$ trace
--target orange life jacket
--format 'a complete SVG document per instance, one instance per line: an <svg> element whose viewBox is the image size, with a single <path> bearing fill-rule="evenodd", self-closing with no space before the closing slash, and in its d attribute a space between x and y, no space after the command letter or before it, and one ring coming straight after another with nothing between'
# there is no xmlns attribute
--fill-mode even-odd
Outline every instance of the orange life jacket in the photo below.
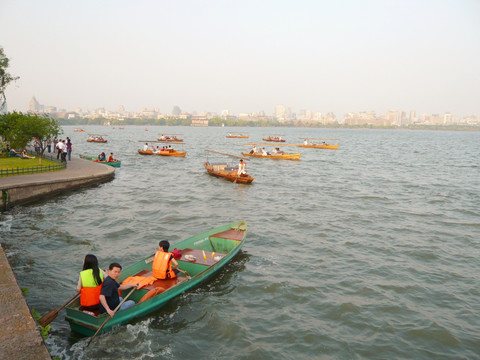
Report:
<svg viewBox="0 0 480 360"><path fill-rule="evenodd" d="M174 270L173 272L172 263L170 259L173 255L169 252L157 251L154 258L152 266L152 272L154 277L158 279L172 279L176 277Z"/></svg>
<svg viewBox="0 0 480 360"><path fill-rule="evenodd" d="M93 278L93 273L92 269L88 269L81 272L80 274L82 281L82 287L80 291L81 296L80 297L80 302L81 306L88 307L94 306L99 304L99 298L102 286L102 284L96 286L96 281L94 277ZM103 276L100 270L100 277L103 281Z"/></svg>

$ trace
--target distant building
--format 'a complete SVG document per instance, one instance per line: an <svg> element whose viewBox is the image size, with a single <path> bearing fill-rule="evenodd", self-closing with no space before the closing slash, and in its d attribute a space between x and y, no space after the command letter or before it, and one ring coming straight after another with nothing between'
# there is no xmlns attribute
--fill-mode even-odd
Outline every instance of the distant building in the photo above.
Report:
<svg viewBox="0 0 480 360"><path fill-rule="evenodd" d="M192 119L191 126L208 126L209 124L209 122L206 116L192 116Z"/></svg>
<svg viewBox="0 0 480 360"><path fill-rule="evenodd" d="M182 111L181 110L179 106L174 106L172 110L172 115L174 116L176 116L180 115Z"/></svg>
<svg viewBox="0 0 480 360"><path fill-rule="evenodd" d="M28 108L28 112L38 113L39 112L43 109L42 108L38 101L37 101L35 97L32 97L32 98L29 103Z"/></svg>

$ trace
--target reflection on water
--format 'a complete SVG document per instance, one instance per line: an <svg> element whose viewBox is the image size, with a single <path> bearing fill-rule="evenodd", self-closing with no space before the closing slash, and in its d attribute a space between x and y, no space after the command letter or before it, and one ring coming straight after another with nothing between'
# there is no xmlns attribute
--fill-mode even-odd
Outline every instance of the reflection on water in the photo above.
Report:
<svg viewBox="0 0 480 360"><path fill-rule="evenodd" d="M242 139L226 139L227 128L149 127L152 140L159 133L181 133L186 144L173 146L188 152L185 158L142 156L135 151L146 137L144 128L128 127L124 130L90 126L85 133L74 133L72 127L65 127L65 135L72 138L76 155L112 152L123 162L113 181L0 213L0 232L3 245L21 286L30 288L28 303L41 314L53 309L72 296L85 253L96 253L103 268L115 260L126 266L154 252L161 238L175 242L216 226L245 219L249 228L243 251L223 271L203 285L176 298L157 312L101 336L86 350L86 339L71 332L61 313L53 323L47 344L54 356L73 359L119 359L257 358L268 359L317 358L476 358L480 352L478 298L480 294L475 270L479 267L480 210L479 133L419 131L316 129L285 129L287 143L301 143L300 137L340 138L338 151L286 147L285 151L302 153L301 162L252 159L246 169L256 178L252 186L236 184L207 175L202 165L206 158L216 160L205 148L238 155L249 148ZM255 142L275 130L250 128L248 142ZM87 133L107 134L108 144L86 143Z"/></svg>

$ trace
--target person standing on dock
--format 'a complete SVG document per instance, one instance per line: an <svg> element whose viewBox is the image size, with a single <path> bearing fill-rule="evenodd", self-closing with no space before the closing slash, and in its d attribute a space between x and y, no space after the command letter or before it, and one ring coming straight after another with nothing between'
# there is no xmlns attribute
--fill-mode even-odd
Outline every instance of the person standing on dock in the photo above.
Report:
<svg viewBox="0 0 480 360"><path fill-rule="evenodd" d="M70 138L67 137L67 139L66 148L68 157L68 161L71 161L71 154L73 150L73 144L71 142Z"/></svg>

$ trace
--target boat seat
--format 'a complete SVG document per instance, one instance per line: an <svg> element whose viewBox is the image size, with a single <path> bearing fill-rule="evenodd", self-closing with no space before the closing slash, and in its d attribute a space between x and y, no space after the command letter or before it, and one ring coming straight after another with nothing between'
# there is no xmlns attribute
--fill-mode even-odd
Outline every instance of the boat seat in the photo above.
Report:
<svg viewBox="0 0 480 360"><path fill-rule="evenodd" d="M100 315L98 307L97 309L89 309L82 306L80 306L79 311L95 316L96 316Z"/></svg>
<svg viewBox="0 0 480 360"><path fill-rule="evenodd" d="M208 251L203 251L205 252L206 260L203 256L203 254L202 250L186 248L182 250L182 257L177 261L183 261L198 264L207 266L211 266L217 263L218 261L214 259L217 256L223 257L226 255L222 253L215 253ZM185 258L185 255L192 255L195 257L195 261L190 261ZM212 254L214 254L213 258Z"/></svg>

